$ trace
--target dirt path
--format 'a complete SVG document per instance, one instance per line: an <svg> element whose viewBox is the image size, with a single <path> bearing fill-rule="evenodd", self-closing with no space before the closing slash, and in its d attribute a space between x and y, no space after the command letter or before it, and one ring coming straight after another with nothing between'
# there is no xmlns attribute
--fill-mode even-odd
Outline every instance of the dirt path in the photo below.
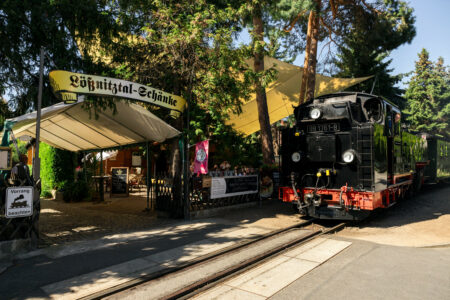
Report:
<svg viewBox="0 0 450 300"><path fill-rule="evenodd" d="M401 246L424 247L442 245L450 245L450 185L436 186L427 188L418 195L411 199L406 200L396 205L365 222L358 227L349 227L339 233L340 236L359 239L383 244Z"/></svg>
<svg viewBox="0 0 450 300"><path fill-rule="evenodd" d="M128 198L116 198L110 200L108 196L103 203L84 202L76 203L68 203L45 199L41 201L40 229L42 242L42 246L46 246L82 240L95 239L105 235L149 229L162 226L167 226L184 221L182 219L158 218L156 212L143 212L146 205L145 193L135 194ZM240 226L262 227L276 230L300 222L300 215L294 214L291 205L286 205L276 200L264 202L262 206L251 207L227 212L213 218L223 223Z"/></svg>
<svg viewBox="0 0 450 300"><path fill-rule="evenodd" d="M146 206L146 199L141 195L134 195L129 198L118 198L110 199L107 197L104 202L100 203L86 202L72 203L68 203L47 199L41 199L41 212L39 224L42 242L43 246L58 244L80 240L93 239L109 234L143 229L175 222L179 220L157 218L154 212L148 213L143 211Z"/></svg>
<svg viewBox="0 0 450 300"><path fill-rule="evenodd" d="M146 206L145 195L135 194L129 198L106 199L104 203L96 204L91 202L73 203L67 203L50 200L43 200L41 213L40 228L43 246L58 244L80 240L93 239L109 234L134 231L168 225L183 221L179 219L158 218L155 213L147 213L142 211ZM379 214L357 226L351 226L340 232L340 236L391 245L421 247L439 245L450 245L450 185L428 188L414 198L402 202L388 210ZM276 229L289 226L302 221L299 215L294 213L290 205L282 203L276 200L268 201L261 206L251 207L230 212L218 216L222 222L243 226L252 226Z"/></svg>

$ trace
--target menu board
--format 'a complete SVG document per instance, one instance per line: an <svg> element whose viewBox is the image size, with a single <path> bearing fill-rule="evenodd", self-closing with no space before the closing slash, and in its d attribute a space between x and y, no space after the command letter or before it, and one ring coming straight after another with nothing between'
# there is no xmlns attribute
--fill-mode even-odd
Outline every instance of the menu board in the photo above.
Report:
<svg viewBox="0 0 450 300"><path fill-rule="evenodd" d="M112 167L111 170L111 197L116 196L128 196L128 167Z"/></svg>

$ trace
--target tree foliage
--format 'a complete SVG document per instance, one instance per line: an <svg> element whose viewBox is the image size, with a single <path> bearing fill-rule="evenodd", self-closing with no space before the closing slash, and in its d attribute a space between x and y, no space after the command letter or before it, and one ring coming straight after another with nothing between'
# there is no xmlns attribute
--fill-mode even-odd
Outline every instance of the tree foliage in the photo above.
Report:
<svg viewBox="0 0 450 300"><path fill-rule="evenodd" d="M409 115L407 119L411 124L413 129L434 134L439 134L450 139L450 70L448 66L445 66L443 58L439 58L437 62L431 62L427 49L424 49L418 54L419 58L415 65L414 74L409 83L405 96L407 100L407 112Z"/></svg>
<svg viewBox="0 0 450 300"><path fill-rule="evenodd" d="M75 158L75 154L72 152L55 148L45 143L40 143L40 151L41 167L42 193L44 194L49 192L53 189L66 182L74 182Z"/></svg>
<svg viewBox="0 0 450 300"><path fill-rule="evenodd" d="M416 34L414 25L415 19L413 11L405 2L397 0L377 1L373 7L351 5L342 7L347 19L353 17L352 27L343 26L340 30L342 34L335 65L340 70L336 75L342 77L360 77L374 75L376 79L373 92L388 98L400 106L404 106L401 96L403 91L395 85L402 79L401 75L395 76L391 75L392 70L389 66L393 60L388 58L390 52L405 43L410 43ZM374 80L361 83L351 88L353 90L371 92Z"/></svg>
<svg viewBox="0 0 450 300"><path fill-rule="evenodd" d="M249 52L248 47L237 47L233 45L235 33L240 29L239 4L202 0L197 2L187 1L154 1L147 3L140 1L118 1L111 8L111 14L115 16L120 24L122 38L102 46L102 52L107 54L115 68L116 76L146 84L184 97L190 102L189 121L189 129L183 128L189 132L190 143L209 138L219 142L218 151L225 149L225 144L230 142L235 143L243 141L231 127L224 124L229 113L240 111L241 101L246 99L250 93L253 74L245 62ZM182 129L182 119L173 120L164 109L150 107L157 115L171 123L177 128ZM234 135L234 139L225 138Z"/></svg>
<svg viewBox="0 0 450 300"><path fill-rule="evenodd" d="M39 1L26 0L20 1L7 0L0 2L0 96L7 95L12 112L16 115L24 114L36 106L39 78L40 48L44 47L46 52L45 63L45 75L49 70L57 68L74 71L91 71L100 72L104 69L83 58L78 48L77 40L82 39L88 43L93 43L97 41L98 35L102 37L101 41L106 43L114 34L116 26L116 21L107 15L109 1L104 0L98 1L45 0ZM43 107L50 105L58 101L51 93L47 75L45 81L43 95Z"/></svg>

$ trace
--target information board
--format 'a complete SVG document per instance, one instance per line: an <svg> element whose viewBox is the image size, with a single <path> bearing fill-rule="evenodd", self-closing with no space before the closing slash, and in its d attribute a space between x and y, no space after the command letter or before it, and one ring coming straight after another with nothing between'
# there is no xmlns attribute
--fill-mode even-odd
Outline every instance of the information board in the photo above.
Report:
<svg viewBox="0 0 450 300"><path fill-rule="evenodd" d="M142 157L140 152L133 152L132 155L132 166L135 167L140 167L142 164Z"/></svg>
<svg viewBox="0 0 450 300"><path fill-rule="evenodd" d="M212 177L211 182L211 199L227 197L248 194L258 193L258 175L250 175L248 176L234 176L216 177Z"/></svg>
<svg viewBox="0 0 450 300"><path fill-rule="evenodd" d="M110 191L111 197L116 196L128 196L128 177L129 171L128 167L112 167L111 170L111 193Z"/></svg>
<svg viewBox="0 0 450 300"><path fill-rule="evenodd" d="M33 213L33 187L29 186L24 186L20 187L8 187L6 190L6 198L5 217L7 218L30 217Z"/></svg>

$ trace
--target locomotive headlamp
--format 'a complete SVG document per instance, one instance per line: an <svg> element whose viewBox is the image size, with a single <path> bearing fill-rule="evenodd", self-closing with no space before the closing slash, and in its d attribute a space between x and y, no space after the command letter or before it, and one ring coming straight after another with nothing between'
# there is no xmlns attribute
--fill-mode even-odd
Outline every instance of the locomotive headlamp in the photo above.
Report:
<svg viewBox="0 0 450 300"><path fill-rule="evenodd" d="M313 108L312 110L311 108L310 114L309 114L312 119L318 119L321 115L321 110L318 108Z"/></svg>
<svg viewBox="0 0 450 300"><path fill-rule="evenodd" d="M348 150L343 153L342 158L345 163L349 163L353 162L356 156L356 154L354 150Z"/></svg>
<svg viewBox="0 0 450 300"><path fill-rule="evenodd" d="M299 162L301 158L301 154L298 152L294 152L291 157L292 161L295 162Z"/></svg>

